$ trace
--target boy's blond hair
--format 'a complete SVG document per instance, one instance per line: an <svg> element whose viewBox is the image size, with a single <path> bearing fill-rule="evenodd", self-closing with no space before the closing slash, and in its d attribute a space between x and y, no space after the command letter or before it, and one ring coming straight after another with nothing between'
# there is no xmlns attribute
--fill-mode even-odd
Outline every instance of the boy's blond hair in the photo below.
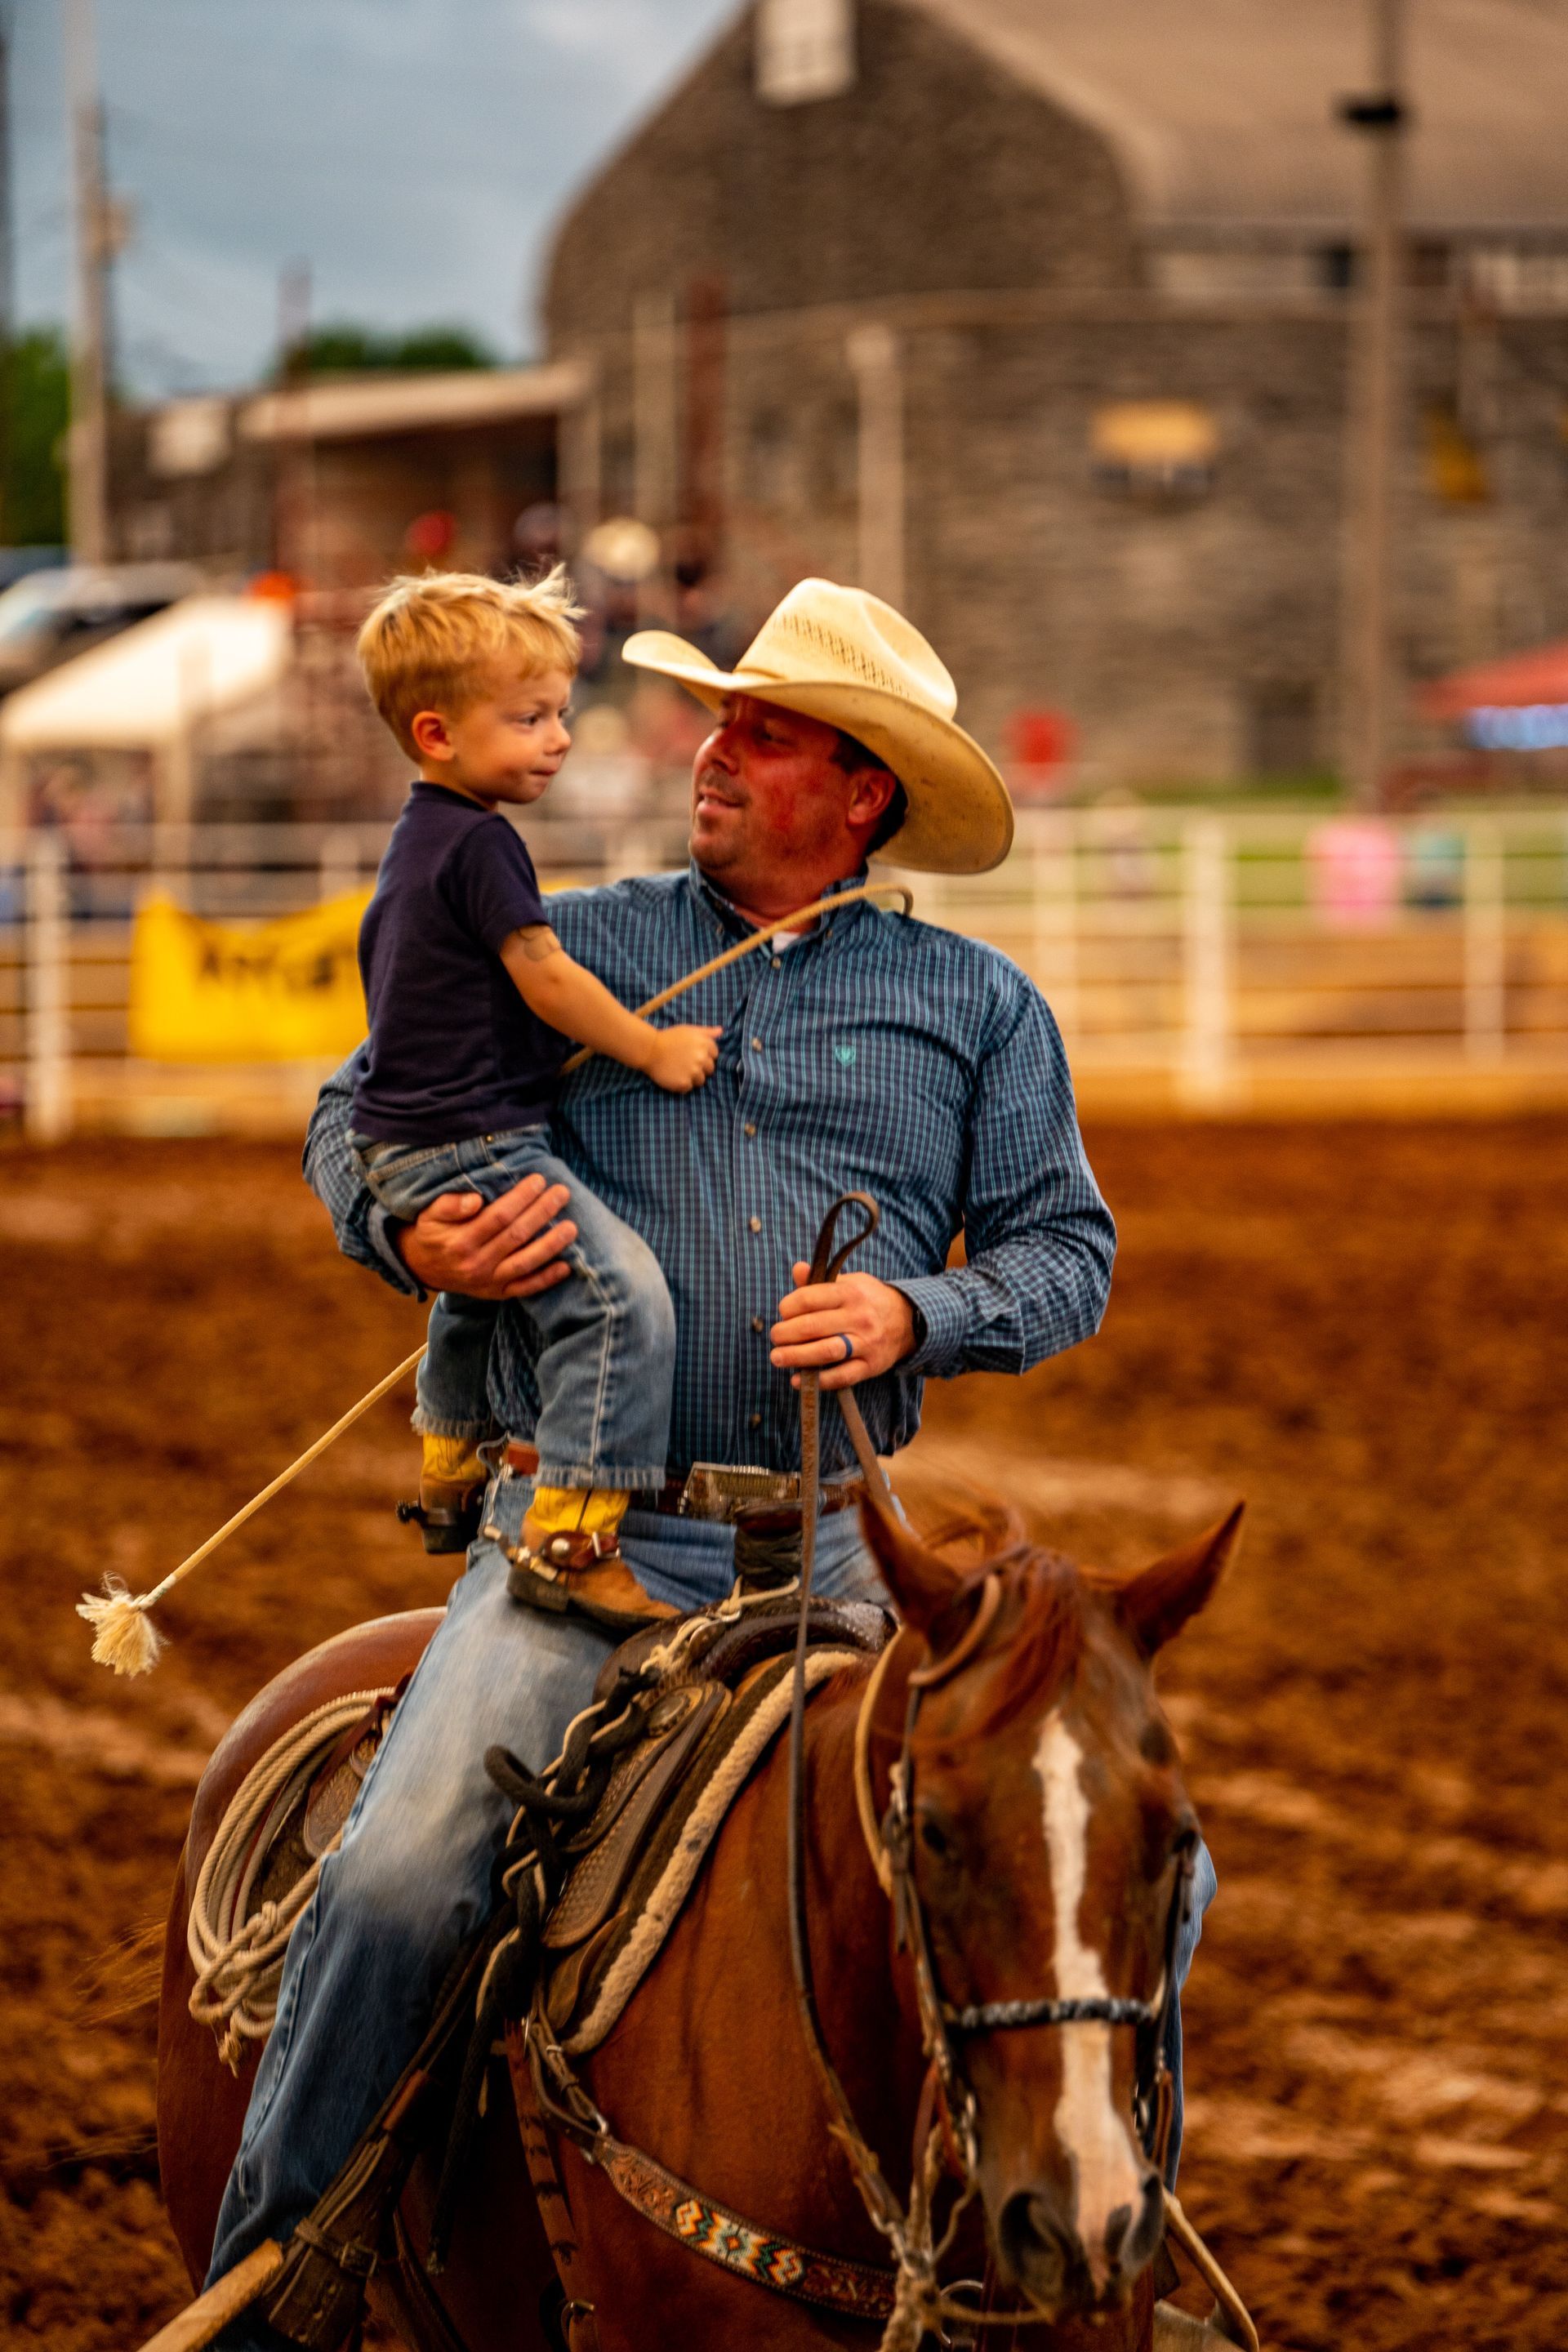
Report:
<svg viewBox="0 0 1568 2352"><path fill-rule="evenodd" d="M420 755L409 730L420 710L458 713L502 683L559 668L574 677L581 663L581 639L574 623L582 617L563 565L531 584L507 583L473 573L429 573L393 580L360 631L356 648L369 693L381 717L411 759Z"/></svg>

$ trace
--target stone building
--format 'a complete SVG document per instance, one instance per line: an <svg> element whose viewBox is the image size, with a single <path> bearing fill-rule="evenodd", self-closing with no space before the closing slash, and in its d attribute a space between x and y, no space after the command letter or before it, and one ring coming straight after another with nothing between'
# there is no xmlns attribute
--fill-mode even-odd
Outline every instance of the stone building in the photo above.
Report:
<svg viewBox="0 0 1568 2352"><path fill-rule="evenodd" d="M765 0L744 12L580 195L557 231L542 299L549 351L589 387L563 420L563 489L578 520L631 512L658 528L673 554L716 562L748 614L808 570L863 582L903 604L955 669L968 722L997 747L1030 710L1069 713L1090 774L1145 782L1300 772L1335 762L1346 723L1347 546L1354 523L1359 236L1368 155L1337 109L1371 83L1369 0ZM1395 635L1409 678L1568 630L1568 8L1531 0L1414 0L1407 65L1405 342Z"/></svg>

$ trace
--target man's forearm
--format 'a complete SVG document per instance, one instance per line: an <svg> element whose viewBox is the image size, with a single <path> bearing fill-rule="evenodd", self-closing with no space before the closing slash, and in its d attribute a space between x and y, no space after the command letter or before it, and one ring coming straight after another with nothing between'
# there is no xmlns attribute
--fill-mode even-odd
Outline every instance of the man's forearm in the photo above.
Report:
<svg viewBox="0 0 1568 2352"><path fill-rule="evenodd" d="M1108 1213L1088 1213L1068 1231L1012 1239L978 1253L971 1262L932 1276L897 1282L923 1328L900 1370L934 1377L949 1377L970 1371L1021 1372L1092 1335L1099 1328L1109 1297L1115 1232Z"/></svg>

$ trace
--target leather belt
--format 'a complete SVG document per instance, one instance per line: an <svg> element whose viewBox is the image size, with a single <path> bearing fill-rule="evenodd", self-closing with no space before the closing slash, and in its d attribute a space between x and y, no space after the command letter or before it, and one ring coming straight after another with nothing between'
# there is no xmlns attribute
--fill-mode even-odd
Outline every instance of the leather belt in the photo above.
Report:
<svg viewBox="0 0 1568 2352"><path fill-rule="evenodd" d="M797 1474L776 1473L759 1466L694 1464L685 1479L669 1476L651 1507L659 1515L731 1525L747 1505L799 1505L802 1483ZM820 1489L819 1514L826 1517L856 1505L863 1490L864 1479L858 1474L826 1483ZM512 1441L505 1446L505 1465L515 1473L531 1477L537 1474L539 1457L534 1446Z"/></svg>
<svg viewBox="0 0 1568 2352"><path fill-rule="evenodd" d="M758 1466L694 1464L685 1480L668 1477L653 1507L660 1515L719 1523L733 1523L741 1511L751 1506L799 1506L802 1482L798 1474L775 1473ZM859 1474L822 1486L818 1506L819 1515L832 1515L857 1503L864 1484Z"/></svg>

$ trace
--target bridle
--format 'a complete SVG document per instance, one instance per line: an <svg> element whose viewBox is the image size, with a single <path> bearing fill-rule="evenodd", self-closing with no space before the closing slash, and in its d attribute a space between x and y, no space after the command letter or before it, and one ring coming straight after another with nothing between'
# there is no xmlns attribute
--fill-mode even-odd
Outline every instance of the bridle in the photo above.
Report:
<svg viewBox="0 0 1568 2352"><path fill-rule="evenodd" d="M970 1622L952 1647L909 1675L900 1752L892 1769L890 1801L880 1822L876 1816L869 1749L875 1711L902 1631L884 1649L863 1696L855 1740L856 1806L874 1870L893 1907L896 1948L910 1952L927 2074L916 2126L910 2207L901 2206L861 2131L825 2041L812 1969L805 1882L805 1721L809 1600L815 1559L820 1465L820 1375L802 1371L802 1566L790 1734L787 1876L791 1948L796 1999L811 2058L867 2210L895 2252L896 2311L884 2344L917 2343L920 2330L952 2317L974 2325L1012 2325L1046 2315L1037 2309L984 2315L942 2286L937 2265L952 2242L961 2212L975 2193L978 2159L975 2104L955 2042L998 2032L1095 2025L1134 2028L1138 2036L1133 2119L1146 2154L1163 2174L1173 2100L1163 2053L1175 1990L1176 1952L1192 1870L1193 1847L1184 1843L1166 1924L1162 1979L1153 2001L1119 1997L1035 1997L955 2006L942 1997L913 1864L913 1740L926 1693L950 1681L979 1654L1001 1603L1003 1583L994 1570L985 1574ZM833 1203L818 1234L808 1281L830 1283L880 1222L878 1203L864 1192L847 1192ZM891 1517L898 1509L850 1390L835 1391L867 1485ZM958 2176L959 2191L940 2241L935 2237L931 2203L943 2167ZM847 1241L835 1247L838 1217L853 1204L866 1220Z"/></svg>

